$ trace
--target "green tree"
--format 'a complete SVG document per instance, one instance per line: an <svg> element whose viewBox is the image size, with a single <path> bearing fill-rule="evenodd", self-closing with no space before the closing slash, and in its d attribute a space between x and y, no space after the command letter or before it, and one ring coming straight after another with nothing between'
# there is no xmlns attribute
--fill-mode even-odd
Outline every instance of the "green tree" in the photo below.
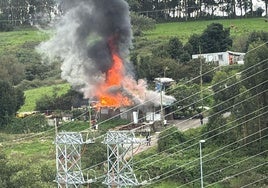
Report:
<svg viewBox="0 0 268 188"><path fill-rule="evenodd" d="M215 7L219 6L218 5L216 1L214 0L203 0L203 3L205 7L205 10L210 11L211 11L211 17L214 17L214 13L216 9Z"/></svg>
<svg viewBox="0 0 268 188"><path fill-rule="evenodd" d="M181 41L178 39L180 38L174 37L170 39L168 45L167 51L172 59L179 60L181 55L183 54L183 45Z"/></svg>
<svg viewBox="0 0 268 188"><path fill-rule="evenodd" d="M25 76L24 71L25 66L23 64L19 63L17 58L12 55L2 55L0 58L0 79L4 80L13 84L14 85L20 84L18 83L23 80Z"/></svg>
<svg viewBox="0 0 268 188"><path fill-rule="evenodd" d="M192 35L191 35L187 43L187 46L188 52L190 55L202 53L200 52L201 48L201 39L200 35L194 34Z"/></svg>
<svg viewBox="0 0 268 188"><path fill-rule="evenodd" d="M197 2L194 0L188 0L187 3L187 10L186 8L187 15L190 19L191 16L191 12L192 13L198 10L199 8Z"/></svg>
<svg viewBox="0 0 268 188"><path fill-rule="evenodd" d="M206 28L200 37L201 45L201 53L205 53L222 52L228 50L232 45L232 40L230 37L230 29L224 29L222 24L218 23L212 23Z"/></svg>
<svg viewBox="0 0 268 188"><path fill-rule="evenodd" d="M259 137L267 133L267 131L263 132L261 130L268 126L267 119L267 114L264 113L267 112L268 101L267 103L268 91L268 86L267 82L268 78L268 66L267 62L268 58L268 48L267 44L265 45L260 41L258 42L254 42L249 46L249 50L252 49L245 57L245 71L242 72L241 79L243 79L243 84L248 91L248 95L253 99L246 104L242 104L245 106L251 104L251 105L241 109L245 109L237 112L241 112L236 114L236 117L244 116L252 112L254 116L258 117L249 123L251 125L246 128L247 133L250 134L260 130ZM252 116L246 116L246 120L250 119ZM258 145L261 147L264 145L260 144ZM249 78L251 79L246 79Z"/></svg>
<svg viewBox="0 0 268 188"><path fill-rule="evenodd" d="M17 111L24 102L24 98L21 90L18 90L18 91L7 82L0 80L0 126L3 127L10 121L11 117L13 117Z"/></svg>
<svg viewBox="0 0 268 188"><path fill-rule="evenodd" d="M215 75L212 82L213 86L212 88L215 94L214 95L214 99L216 107L214 108L215 110L213 111L219 112L222 114L226 112L230 111L230 107L234 104L235 98L232 96L235 96L239 94L240 92L240 84L237 84L237 80L235 76L222 71L220 71L215 74Z"/></svg>
<svg viewBox="0 0 268 188"><path fill-rule="evenodd" d="M141 4L139 0L127 0L125 1L129 4L130 10L131 11L132 11L136 12L140 10L141 6Z"/></svg>
<svg viewBox="0 0 268 188"><path fill-rule="evenodd" d="M56 2L53 0L42 0L44 1L36 0L23 1L21 0L2 0L1 2L0 11L2 14L0 18L2 18L1 24L4 21L4 25L0 24L0 30L2 25L4 30L9 30L10 26L8 25L16 26L25 25L29 26L36 22L41 23L46 23L49 21L51 21L52 15L55 11L55 6L54 6Z"/></svg>
<svg viewBox="0 0 268 188"><path fill-rule="evenodd" d="M8 125L5 129L6 132L14 134L30 133L34 133L44 131L48 129L49 128L47 120L45 116L40 114L33 114L23 118L14 118L10 121Z"/></svg>
<svg viewBox="0 0 268 188"><path fill-rule="evenodd" d="M56 95L56 91L53 96L44 95L46 96L44 96L36 102L36 110L42 111L49 110L71 110L72 107L76 107L81 106L81 101L83 101L83 95L73 90L69 90L66 94L59 96Z"/></svg>
<svg viewBox="0 0 268 188"><path fill-rule="evenodd" d="M167 54L165 50L158 51L156 50L152 53L157 53L157 55L152 55L154 56L148 55L144 56L140 56L136 64L136 67L138 78L145 78L149 81L153 81L156 77L163 77L165 73L165 76L170 77L176 80L183 77L183 74L178 74L178 71L181 71L180 67L181 67L175 60L165 57ZM163 48L165 48L164 45Z"/></svg>
<svg viewBox="0 0 268 188"><path fill-rule="evenodd" d="M232 45L232 40L230 37L230 29L224 29L222 24L218 23L213 23L209 25L208 25L201 35L199 35L195 34L190 37L187 44L192 46L192 53L189 51L188 53L192 55L193 54L205 53L222 52L228 50Z"/></svg>
<svg viewBox="0 0 268 188"><path fill-rule="evenodd" d="M261 42L266 43L268 40L268 32L261 31L258 31L254 32L250 33L250 34L247 41L246 47L246 51L251 50L249 49L251 44L254 42Z"/></svg>
<svg viewBox="0 0 268 188"><path fill-rule="evenodd" d="M147 17L143 15L138 15L137 13L131 12L131 22L134 35L134 36L138 36L142 35L142 32L148 30L155 28L155 24L156 24L155 20L154 20L151 18Z"/></svg>
<svg viewBox="0 0 268 188"><path fill-rule="evenodd" d="M157 147L158 152L161 152L173 147L174 146L178 145L186 141L186 136L175 127L172 127L162 132L159 136L162 139L158 139L158 149ZM167 150L172 153L175 151ZM178 149L179 148L176 148L176 152Z"/></svg>
<svg viewBox="0 0 268 188"><path fill-rule="evenodd" d="M186 117L191 117L197 113L197 107L199 106L200 100L200 89L199 85L195 84L190 85L190 86L182 84L179 84L175 85L168 90L167 89L167 94L171 95L175 97L177 101L175 105L173 105L174 113L175 118Z"/></svg>
<svg viewBox="0 0 268 188"><path fill-rule="evenodd" d="M258 43L253 43L250 45L250 49L255 49L246 55L245 60L245 69L249 69L249 71L244 71L242 75L242 78L244 78L243 85L248 89L249 89L255 86L260 85L260 86L250 91L252 95L254 95L263 92L261 91L266 91L268 88L267 83L268 77L267 70L268 66L267 62L268 56L268 45L260 46L264 43L260 42L256 42ZM264 92L263 94L258 97L258 99L260 107L263 106L267 106L268 102L267 101L267 92ZM245 79L250 76L252 77L249 79ZM256 76L252 76L250 75L255 75L256 73Z"/></svg>
<svg viewBox="0 0 268 188"><path fill-rule="evenodd" d="M200 77L201 65L202 67L202 81L205 83L209 83L212 81L215 71L211 71L215 68L216 65L212 64L214 63L205 62L205 60L201 58L202 59L193 59L187 62L184 67L184 71L186 71L185 77L189 79L193 79L193 80L194 83L199 84L201 79ZM192 78L196 78L194 79Z"/></svg>
<svg viewBox="0 0 268 188"><path fill-rule="evenodd" d="M209 137L213 136L214 138L215 143L222 144L230 143L236 139L232 131L225 134L220 134L220 133L228 128L226 125L228 120L228 117L223 116L226 112L230 113L232 111L232 107L234 106L236 101L235 98L240 92L241 85L237 84L237 80L235 76L233 74L229 74L223 71L218 71L215 75L212 82L213 83L213 87L212 87L214 94L213 98L214 103L213 106L214 106L210 111L210 115L208 123L203 129L204 132L208 132L210 133L206 135Z"/></svg>
<svg viewBox="0 0 268 188"><path fill-rule="evenodd" d="M242 138L246 138L248 135L253 133L252 130L256 131L256 127L254 127L254 130L252 125L254 125L256 120L254 118L255 114L251 112L254 112L257 101L256 98L252 97L249 91L243 86L242 86L240 90L240 95L238 95L235 99L235 104L232 110L232 114L236 120L236 124L240 125L234 131L235 136L236 134L236 139L238 140ZM254 136L244 140L244 141L240 143L243 144L250 142L251 140L255 140L258 135Z"/></svg>

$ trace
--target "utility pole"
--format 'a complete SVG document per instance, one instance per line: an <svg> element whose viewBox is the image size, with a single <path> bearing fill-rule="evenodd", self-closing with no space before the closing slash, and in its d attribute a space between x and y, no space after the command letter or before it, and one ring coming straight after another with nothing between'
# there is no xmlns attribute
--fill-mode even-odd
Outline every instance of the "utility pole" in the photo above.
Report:
<svg viewBox="0 0 268 188"><path fill-rule="evenodd" d="M200 174L201 184L201 188L203 188L203 176L202 161L202 143L206 142L204 141L206 140L201 140L199 141L200 155Z"/></svg>
<svg viewBox="0 0 268 188"><path fill-rule="evenodd" d="M89 111L89 130L91 127L91 101L89 99L88 103L89 101L88 113Z"/></svg>
<svg viewBox="0 0 268 188"><path fill-rule="evenodd" d="M200 68L200 90L201 104L202 108L201 109L203 112L203 94L202 89L203 85L202 74L202 65L201 52L201 48L199 44L199 54Z"/></svg>
<svg viewBox="0 0 268 188"><path fill-rule="evenodd" d="M161 88L161 91L160 91L160 102L161 104L160 105L161 106L161 109L160 110L161 110L161 123L162 123L162 125L164 124L164 112L163 112L163 94L162 94L162 88ZM162 87L162 86L161 86Z"/></svg>

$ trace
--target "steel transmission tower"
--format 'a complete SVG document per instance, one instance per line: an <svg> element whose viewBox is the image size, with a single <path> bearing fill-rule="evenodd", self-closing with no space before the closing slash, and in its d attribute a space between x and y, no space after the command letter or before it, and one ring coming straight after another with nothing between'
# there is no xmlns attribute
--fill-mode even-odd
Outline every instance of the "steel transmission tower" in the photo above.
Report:
<svg viewBox="0 0 268 188"><path fill-rule="evenodd" d="M118 187L116 188L125 187L130 187L139 185L139 182L137 180L133 170L131 166L131 164L133 157L133 144L135 143L139 143L135 138L135 136L133 132L127 131L109 131L106 135L104 142L107 146L107 155L108 169L106 177L103 183L107 185L110 188ZM131 155L127 156L126 154L130 152L128 151L131 151Z"/></svg>
<svg viewBox="0 0 268 188"><path fill-rule="evenodd" d="M58 184L58 188L67 188L72 187L76 188L81 186L83 184L87 183L84 178L81 168L81 148L82 144L84 144L83 140L82 135L81 133L73 132L62 132L57 134L55 142L56 146L56 166L57 170L56 181ZM92 143L94 142L87 141L85 142L87 143Z"/></svg>

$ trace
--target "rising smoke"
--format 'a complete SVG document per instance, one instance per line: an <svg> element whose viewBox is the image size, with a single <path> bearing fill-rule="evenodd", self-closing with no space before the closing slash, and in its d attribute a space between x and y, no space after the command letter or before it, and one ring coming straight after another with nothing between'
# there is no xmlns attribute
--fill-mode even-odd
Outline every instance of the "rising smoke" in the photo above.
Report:
<svg viewBox="0 0 268 188"><path fill-rule="evenodd" d="M147 84L141 81L137 83L132 77L131 68L131 64L128 59L129 55L129 50L132 45L132 33L130 21L128 4L123 0L62 0L60 3L63 14L54 26L55 32L51 39L38 45L38 51L44 54L52 59L59 56L63 62L61 68L62 71L61 76L71 84L73 88L83 93L85 98L89 98L93 97L99 85L106 81L106 72L111 68L112 64L111 50L109 46L109 42L112 38L114 45L123 62L124 68L124 78L122 81L122 86L121 91L131 98L136 103L140 103L149 98L150 92L145 96Z"/></svg>

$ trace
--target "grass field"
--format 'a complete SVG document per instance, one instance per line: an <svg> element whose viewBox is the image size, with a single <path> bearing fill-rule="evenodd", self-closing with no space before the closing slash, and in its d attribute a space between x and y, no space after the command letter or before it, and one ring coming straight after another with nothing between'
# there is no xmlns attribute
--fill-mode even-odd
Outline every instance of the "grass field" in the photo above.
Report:
<svg viewBox="0 0 268 188"><path fill-rule="evenodd" d="M32 89L25 91L25 103L21 108L19 111L20 112L33 111L35 108L36 101L45 95L51 96L55 94L58 96L59 96L66 93L70 88L70 85L68 84L58 84L60 85L48 86Z"/></svg>
<svg viewBox="0 0 268 188"><path fill-rule="evenodd" d="M268 31L268 22L266 22L264 18L250 18L248 19L229 19L219 20L199 21L177 22L158 24L156 25L156 29L149 31L145 32L145 36L144 37L149 39L150 40L160 39L165 40L171 37L177 37L184 42L186 42L192 34L200 34L206 29L209 24L214 23L220 23L226 28L230 27L231 28L230 33L231 37L235 38L235 37L248 34L253 31Z"/></svg>
<svg viewBox="0 0 268 188"><path fill-rule="evenodd" d="M45 40L48 39L48 34L43 32L41 32L35 29L28 29L26 30L19 31L5 32L0 32L0 53L9 49L11 49L17 46L19 46L27 42L40 42Z"/></svg>

